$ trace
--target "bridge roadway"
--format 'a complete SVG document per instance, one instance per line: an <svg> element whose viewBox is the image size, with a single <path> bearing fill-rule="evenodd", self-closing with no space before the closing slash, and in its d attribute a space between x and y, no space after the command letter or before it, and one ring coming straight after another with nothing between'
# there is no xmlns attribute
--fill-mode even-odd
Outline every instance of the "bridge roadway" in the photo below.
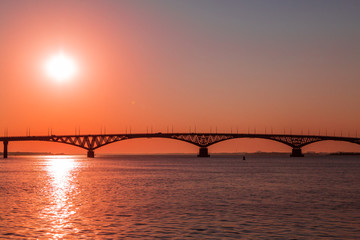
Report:
<svg viewBox="0 0 360 240"><path fill-rule="evenodd" d="M94 150L111 143L130 139L143 138L164 138L177 140L187 142L195 145L199 147L199 152L198 157L209 157L208 147L214 144L231 139L244 138L249 138L266 139L279 142L287 145L292 148L291 157L303 157L302 151L302 147L320 141L341 141L354 143L360 145L360 138L347 137L329 136L305 135L270 134L251 134L217 133L147 133L125 134L79 135L61 135L39 136L22 136L0 137L0 141L2 141L4 146L3 157L8 158L8 146L9 142L20 141L47 141L67 144L82 148L87 150L87 156L92 159L95 155Z"/></svg>

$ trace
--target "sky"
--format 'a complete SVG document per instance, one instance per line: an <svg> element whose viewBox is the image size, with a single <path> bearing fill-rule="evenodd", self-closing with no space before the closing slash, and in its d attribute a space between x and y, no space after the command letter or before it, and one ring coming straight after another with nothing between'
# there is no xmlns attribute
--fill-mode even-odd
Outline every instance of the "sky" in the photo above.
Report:
<svg viewBox="0 0 360 240"><path fill-rule="evenodd" d="M28 0L10 1L0 0L0 136L7 129L9 136L25 135L30 127L31 135L47 135L50 128L54 134L71 134L80 129L82 134L97 134L106 129L106 133L143 132L152 129L156 132L172 129L177 132L197 131L248 132L303 133L354 136L360 135L359 91L360 87L360 2L347 0L290 1L182 0L80 1ZM147 139L111 144L98 152L197 152L196 147L183 143L169 140ZM67 82L56 82L44 73L44 62L60 50L71 56L78 64L78 74ZM221 143L210 148L210 152L235 151L290 151L287 146L267 141L241 139ZM37 151L80 152L84 151L70 146L60 146L54 143L11 143L10 151ZM311 151L333 151L337 150L360 151L359 146L353 144L328 142L311 145L304 150Z"/></svg>

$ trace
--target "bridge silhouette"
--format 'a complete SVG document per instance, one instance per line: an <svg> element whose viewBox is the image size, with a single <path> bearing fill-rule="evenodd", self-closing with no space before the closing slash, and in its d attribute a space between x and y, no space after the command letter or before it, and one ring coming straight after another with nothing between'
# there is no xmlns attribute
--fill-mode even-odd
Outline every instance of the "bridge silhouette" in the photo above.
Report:
<svg viewBox="0 0 360 240"><path fill-rule="evenodd" d="M87 150L87 156L92 159L95 155L95 150L106 145L116 142L123 141L130 139L145 138L159 138L172 139L189 143L199 147L199 152L198 157L209 157L208 147L212 145L226 140L243 138L260 139L266 139L282 143L292 148L291 157L303 157L302 147L316 142L325 141L340 141L354 143L360 145L360 138L331 136L303 135L279 134L259 134L209 133L151 133L119 134L81 135L60 135L38 136L22 136L0 137L0 141L2 141L4 146L3 157L8 158L8 146L9 142L22 141L44 141L62 143L71 145L82 148Z"/></svg>

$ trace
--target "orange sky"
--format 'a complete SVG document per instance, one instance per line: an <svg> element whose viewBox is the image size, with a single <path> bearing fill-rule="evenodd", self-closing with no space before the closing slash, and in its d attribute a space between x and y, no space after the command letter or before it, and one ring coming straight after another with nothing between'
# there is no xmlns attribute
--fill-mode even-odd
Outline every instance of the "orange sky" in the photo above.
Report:
<svg viewBox="0 0 360 240"><path fill-rule="evenodd" d="M188 131L196 126L198 132L218 128L218 133L237 129L241 132L266 131L293 133L320 133L351 135L360 134L359 90L360 86L359 75L360 53L358 45L360 39L359 18L360 3L352 1L319 1L316 5L309 1L287 3L280 1L268 2L238 1L71 1L0 1L0 112L0 136L6 128L10 135L26 135L26 128L31 128L31 135L46 135L51 127L54 134L72 134L79 125L82 133L100 133L100 129L105 126L108 133L120 133L131 127L133 132L146 132L146 128L164 132L173 126L174 131ZM165 140L133 140L108 146L98 152L197 152L196 147L181 142ZM61 49L75 58L80 67L78 75L66 83L59 83L48 78L43 70L44 61ZM234 140L210 147L210 152L237 151L291 151L287 146L262 140ZM10 143L10 151L30 151L83 152L83 150L57 144ZM359 146L339 143L318 143L303 149L310 151L360 151Z"/></svg>

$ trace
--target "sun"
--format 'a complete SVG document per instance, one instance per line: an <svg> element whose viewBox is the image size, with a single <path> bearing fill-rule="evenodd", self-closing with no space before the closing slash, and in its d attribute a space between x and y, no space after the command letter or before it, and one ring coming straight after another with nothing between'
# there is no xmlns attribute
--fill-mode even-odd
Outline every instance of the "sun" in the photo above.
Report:
<svg viewBox="0 0 360 240"><path fill-rule="evenodd" d="M75 61L70 57L65 54L64 52L60 51L55 55L54 55L48 59L45 63L45 70L48 76L59 82L63 82L70 79L76 75L77 71L77 65Z"/></svg>

